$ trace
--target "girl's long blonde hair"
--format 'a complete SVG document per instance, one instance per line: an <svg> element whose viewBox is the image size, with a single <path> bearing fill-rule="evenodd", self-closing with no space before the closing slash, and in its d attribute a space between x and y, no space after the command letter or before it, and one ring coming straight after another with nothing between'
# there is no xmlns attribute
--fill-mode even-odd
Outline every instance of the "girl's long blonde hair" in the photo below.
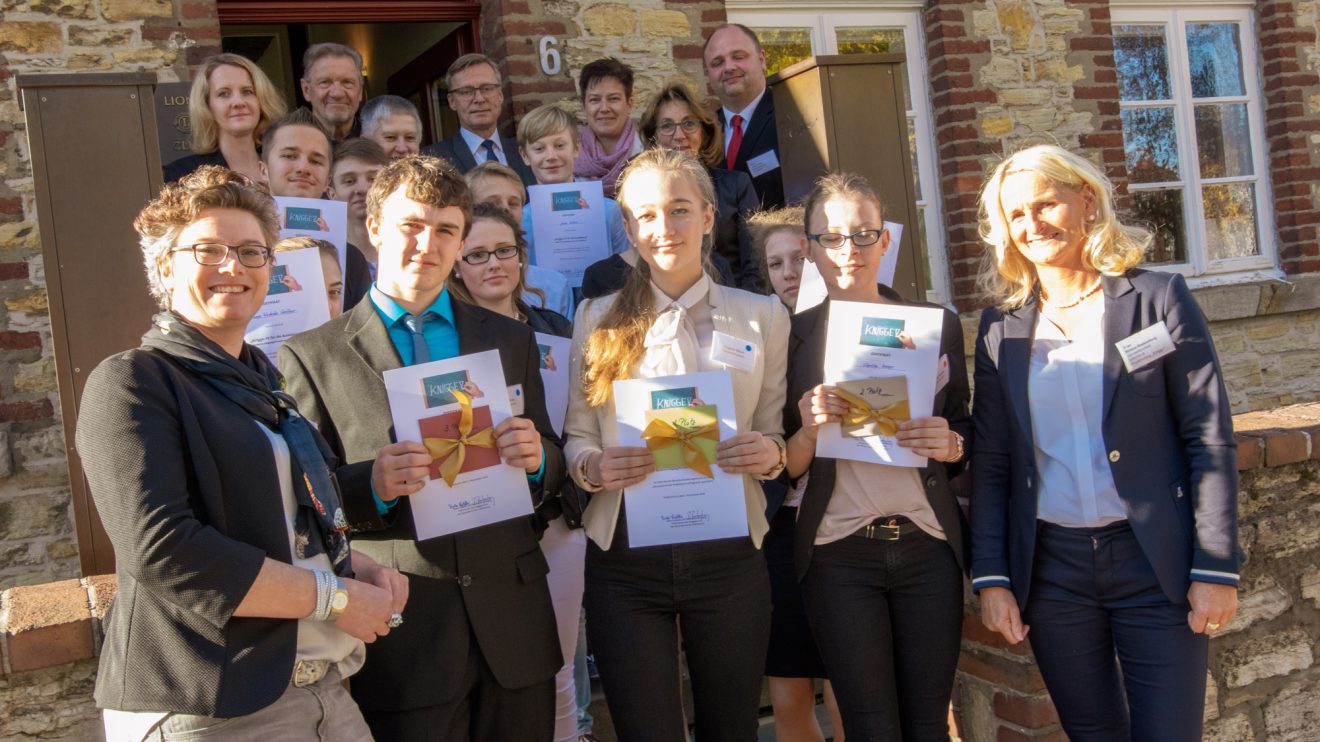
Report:
<svg viewBox="0 0 1320 742"><path fill-rule="evenodd" d="M1055 145L1038 145L1020 151L1006 158L993 171L982 191L980 199L980 236L993 249L978 277L978 285L1005 309L1021 307L1035 295L1037 280L1036 267L1019 250L1013 241L1009 222L1001 201L1002 186L1007 177L1015 173L1032 172L1061 187L1078 192L1088 187L1095 197L1096 219L1088 224L1083 254L1084 265L1104 275L1121 275L1140 263L1152 239L1151 233L1144 228L1122 224L1115 213L1112 183L1096 165L1084 158Z"/></svg>
<svg viewBox="0 0 1320 742"><path fill-rule="evenodd" d="M657 317L651 290L651 270L647 261L639 259L601 321L587 338L583 353L584 368L583 383L587 402L592 407L602 406L611 399L613 381L629 378L645 351L644 338ZM640 172L655 171L670 175L681 175L690 178L707 207L714 208L716 203L713 184L704 166L687 152L653 147L634 158L620 174L618 192L623 213L630 223L635 223L627 202L623 199L629 179ZM707 275L714 275L708 257L709 234L703 240L702 253L703 269Z"/></svg>

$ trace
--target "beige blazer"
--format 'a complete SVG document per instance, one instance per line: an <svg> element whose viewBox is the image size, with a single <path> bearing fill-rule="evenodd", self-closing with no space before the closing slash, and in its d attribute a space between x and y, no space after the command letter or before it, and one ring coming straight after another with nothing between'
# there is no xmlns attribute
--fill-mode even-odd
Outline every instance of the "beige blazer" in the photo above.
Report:
<svg viewBox="0 0 1320 742"><path fill-rule="evenodd" d="M753 343L758 349L753 370L731 369L738 432L758 431L783 443L783 413L786 391L787 347L791 317L777 298L717 285L712 281L708 295L714 329ZM580 476L580 464L585 456L618 444L615 407L612 400L597 408L589 408L582 383L572 384L565 430L565 456L572 476L584 490L593 491ZM593 493L583 518L587 535L602 548L608 550L613 540L621 506L621 491L599 490ZM570 367L572 380L584 378L583 350L586 341L613 303L613 295L582 303L576 314ZM744 475L744 490L750 536L758 549L768 528L765 516L765 496L756 476Z"/></svg>

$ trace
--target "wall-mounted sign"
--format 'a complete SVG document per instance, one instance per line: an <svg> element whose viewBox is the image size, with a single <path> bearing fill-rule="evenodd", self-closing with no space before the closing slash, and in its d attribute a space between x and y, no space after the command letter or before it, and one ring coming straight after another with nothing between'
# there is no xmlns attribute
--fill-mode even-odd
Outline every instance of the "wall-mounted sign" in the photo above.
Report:
<svg viewBox="0 0 1320 742"><path fill-rule="evenodd" d="M562 68L562 59L558 48L559 40L551 36L546 36L540 38L538 46L540 65L544 75L551 76L558 74Z"/></svg>
<svg viewBox="0 0 1320 742"><path fill-rule="evenodd" d="M191 88L191 82L158 83L155 87L154 99L162 165L166 165L184 156L191 154L191 132L189 114L189 99Z"/></svg>

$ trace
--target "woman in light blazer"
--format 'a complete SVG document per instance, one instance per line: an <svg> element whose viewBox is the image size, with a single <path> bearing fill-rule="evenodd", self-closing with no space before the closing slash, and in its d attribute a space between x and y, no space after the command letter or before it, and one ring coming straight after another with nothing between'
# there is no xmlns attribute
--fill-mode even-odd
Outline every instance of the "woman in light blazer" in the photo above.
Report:
<svg viewBox="0 0 1320 742"><path fill-rule="evenodd" d="M581 305L575 323L571 378L583 380L571 390L566 451L574 480L592 495L583 519L589 537L585 601L590 639L617 732L631 742L675 742L687 738L681 701L676 624L681 633L694 697L696 734L708 742L754 739L770 615L769 582L759 547L767 528L764 496L758 481L777 477L784 465L781 411L784 403L786 348L790 317L778 300L715 284L701 256L714 222L714 192L705 168L687 152L653 149L635 158L622 175L619 194L629 234L642 259L620 292ZM655 468L649 449L618 446L612 381L727 369L732 377L739 434L718 443L716 466L742 476L750 536L672 545L630 548L622 491L646 479ZM711 360L712 335L717 330L753 346L754 364L746 371Z"/></svg>
<svg viewBox="0 0 1320 742"><path fill-rule="evenodd" d="M1209 636L1224 627L1235 613L1240 552L1237 545L1235 448L1228 400L1206 322L1180 274L1136 270L1151 238L1147 231L1122 225L1115 216L1111 183L1091 162L1055 146L1034 146L1000 163L982 192L983 233L994 252L994 267L981 277L1000 305L984 310L976 345L974 490L971 500L973 586L981 595L982 621L1013 644L1030 635L1038 664L1070 740L1200 740Z"/></svg>

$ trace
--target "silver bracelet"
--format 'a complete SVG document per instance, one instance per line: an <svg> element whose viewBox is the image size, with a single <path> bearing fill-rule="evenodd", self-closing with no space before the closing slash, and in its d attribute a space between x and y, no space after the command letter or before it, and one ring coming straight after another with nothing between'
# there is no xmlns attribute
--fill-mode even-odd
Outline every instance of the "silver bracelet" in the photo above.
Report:
<svg viewBox="0 0 1320 742"><path fill-rule="evenodd" d="M333 578L327 571L317 570L313 572L316 577L316 605L314 610L306 619L314 621L325 621L329 618L331 602L334 588Z"/></svg>

